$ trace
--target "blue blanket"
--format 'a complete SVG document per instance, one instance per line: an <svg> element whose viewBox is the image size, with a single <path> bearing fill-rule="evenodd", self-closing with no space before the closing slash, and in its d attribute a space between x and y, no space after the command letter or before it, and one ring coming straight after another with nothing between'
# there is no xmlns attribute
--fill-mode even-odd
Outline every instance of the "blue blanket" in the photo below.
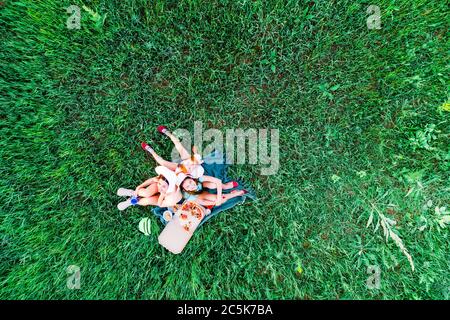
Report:
<svg viewBox="0 0 450 320"><path fill-rule="evenodd" d="M230 199L221 205L213 207L210 214L205 216L201 222L199 227L204 223L221 212L243 203L248 199L254 200L256 197L254 190L243 181L240 179L230 179L227 174L228 164L226 164L226 158L224 154L222 154L216 150L202 159L205 161L202 165L205 171L204 175L216 177L224 183L226 183L233 180L238 182L238 187L230 189L223 190L223 193L228 193L234 190L240 190L245 189L249 192L241 196ZM160 220L164 225L168 223L163 219L163 214L168 208L154 207L153 212ZM216 193L216 189L206 190L212 193Z"/></svg>

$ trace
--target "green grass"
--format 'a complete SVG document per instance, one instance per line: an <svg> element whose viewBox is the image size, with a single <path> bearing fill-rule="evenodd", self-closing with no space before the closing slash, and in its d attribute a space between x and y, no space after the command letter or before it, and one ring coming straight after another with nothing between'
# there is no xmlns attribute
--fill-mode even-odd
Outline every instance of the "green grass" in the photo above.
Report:
<svg viewBox="0 0 450 320"><path fill-rule="evenodd" d="M253 1L165 1L30 1L5 1L0 7L0 148L1 152L0 181L0 298L7 299L267 299L449 299L450 242L448 228L437 223L444 215L435 213L435 207L449 206L450 183L449 114L442 106L449 101L448 8L443 1ZM234 165L231 176L243 176L255 189L259 198L215 217L195 234L182 255L172 255L159 245L156 237L163 228L147 208L132 208L122 213L117 210L116 188L136 185L153 174L154 162L140 150L139 141L152 140L157 151L168 158L172 145L154 131L157 124L192 130L196 119L210 128L278 128L280 132L280 168L276 175L262 176L258 165ZM399 235L415 263L414 273L407 259L392 239L385 240L382 228L374 228L382 215L396 221L393 231ZM82 8L81 30L66 29L67 5L85 5L101 16L99 20ZM371 3L381 7L382 30L366 29L367 8ZM78 265L81 269L81 290L66 289L67 266ZM381 289L369 289L366 284L368 265L378 265L381 270ZM140 218L152 216L152 236L146 237L137 230ZM372 213L373 224L365 228Z"/></svg>

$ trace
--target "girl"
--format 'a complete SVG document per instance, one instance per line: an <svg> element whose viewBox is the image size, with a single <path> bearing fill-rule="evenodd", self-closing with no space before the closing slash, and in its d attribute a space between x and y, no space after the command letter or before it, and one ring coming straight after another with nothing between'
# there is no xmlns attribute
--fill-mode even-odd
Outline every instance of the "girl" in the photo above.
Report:
<svg viewBox="0 0 450 320"><path fill-rule="evenodd" d="M200 154L198 154L195 145L192 149L193 153L192 155L186 150L177 137L176 137L164 126L158 126L157 130L161 133L167 136L171 139L180 155L182 160L179 164L165 160L161 157L145 142L141 143L142 148L150 153L156 161L159 164L175 172L176 174L183 173L195 179L200 178L204 173L204 169L201 165L203 162L201 158Z"/></svg>
<svg viewBox="0 0 450 320"><path fill-rule="evenodd" d="M159 166L154 169L159 175L159 176L148 179L138 186L133 190L123 188L119 188L116 195L131 197L128 199L118 204L118 209L122 211L132 205L168 207L175 205L183 198L180 190L176 183L176 178L175 173L164 167Z"/></svg>
<svg viewBox="0 0 450 320"><path fill-rule="evenodd" d="M235 197L241 196L247 193L247 190L233 190L231 193L222 195L222 188L223 190L234 188L238 186L237 182L233 181L223 184L221 180L213 177L203 176L197 180L187 177L180 184L181 191L184 199L196 202L204 207L219 206L228 200ZM204 188L213 189L217 189L217 195L204 190Z"/></svg>

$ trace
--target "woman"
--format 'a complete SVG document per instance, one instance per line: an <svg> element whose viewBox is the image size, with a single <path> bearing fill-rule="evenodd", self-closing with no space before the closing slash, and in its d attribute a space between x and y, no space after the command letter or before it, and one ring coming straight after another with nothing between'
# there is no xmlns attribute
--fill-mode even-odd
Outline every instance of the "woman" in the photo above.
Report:
<svg viewBox="0 0 450 320"><path fill-rule="evenodd" d="M219 206L228 200L246 194L247 190L235 190L228 194L222 194L222 190L234 188L238 186L237 182L233 181L223 184L220 179L208 176L204 176L196 180L187 176L180 184L181 191L184 199L195 202L205 207ZM217 194L213 194L203 189L205 188L210 189L217 189Z"/></svg>
<svg viewBox="0 0 450 320"><path fill-rule="evenodd" d="M159 175L159 176L148 179L138 186L133 190L123 188L119 188L116 195L130 197L129 199L118 204L118 209L122 211L133 205L168 207L173 206L182 200L182 195L180 190L176 183L176 176L174 172L169 169L162 166L159 166L154 169Z"/></svg>

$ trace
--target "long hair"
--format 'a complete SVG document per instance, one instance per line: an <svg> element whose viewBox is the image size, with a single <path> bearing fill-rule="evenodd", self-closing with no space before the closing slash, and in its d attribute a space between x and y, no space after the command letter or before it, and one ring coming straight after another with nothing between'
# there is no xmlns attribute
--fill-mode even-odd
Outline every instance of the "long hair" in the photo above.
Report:
<svg viewBox="0 0 450 320"><path fill-rule="evenodd" d="M188 172L187 168L182 164L180 162L177 167L179 168L182 173L187 174Z"/></svg>
<svg viewBox="0 0 450 320"><path fill-rule="evenodd" d="M199 184L198 179L195 179L190 177L186 177L180 184L180 189L182 189L182 191L187 193L191 195L196 195L201 193L203 191L201 190L189 191L184 189L183 184L188 178L193 180L197 185Z"/></svg>
<svg viewBox="0 0 450 320"><path fill-rule="evenodd" d="M158 175L157 179L160 180L162 180L168 184L169 184L166 178L162 175Z"/></svg>

